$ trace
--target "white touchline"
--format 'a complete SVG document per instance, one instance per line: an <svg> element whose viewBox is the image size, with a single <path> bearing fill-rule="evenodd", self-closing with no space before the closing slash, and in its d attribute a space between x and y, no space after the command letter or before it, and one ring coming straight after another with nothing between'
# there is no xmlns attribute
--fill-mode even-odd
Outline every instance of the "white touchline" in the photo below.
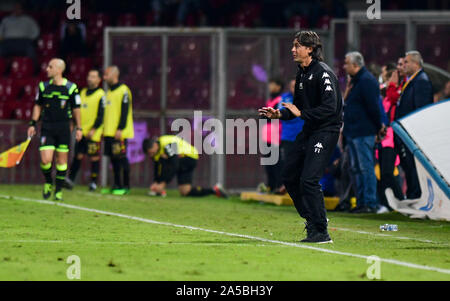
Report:
<svg viewBox="0 0 450 301"><path fill-rule="evenodd" d="M295 243L274 240L253 236L247 235L214 230L191 226L175 224L166 222L162 222L149 219L132 216L119 213L105 211L57 202L43 200L39 200L22 197L0 195L1 198L10 199L14 199L31 202L68 208L90 212L94 212L100 214L121 217L127 219L139 221L146 223L161 225L200 231L224 235L228 236L237 237L266 242L305 249L313 250L321 252L339 255L359 258L367 260L370 256L363 255L346 252L337 251ZM433 271L446 274L450 274L450 269L447 269L422 265L390 259L380 258L380 261L406 267L423 270Z"/></svg>
<svg viewBox="0 0 450 301"><path fill-rule="evenodd" d="M346 228L335 227L331 227L328 229L335 229L341 231L350 232L360 234L376 236L390 238L395 239L406 240L419 241L417 242L436 244L450 246L450 244L448 243L418 238L409 237L403 236L397 236L389 234L383 233L377 233L366 231L350 229ZM119 200L124 196L109 196L105 195L101 197L113 200ZM95 196L96 194L92 192L81 192L79 193L84 194L90 196ZM443 226L439 226L437 227L441 227Z"/></svg>
<svg viewBox="0 0 450 301"><path fill-rule="evenodd" d="M337 230L362 234L365 234L375 236L386 237L395 239L406 240L411 240L420 242L425 243L429 243L436 244L445 245L449 246L450 244L442 242L440 242L429 240L422 239L409 237L401 236L396 236L388 234L380 233L376 233L365 231L349 229L345 228L335 227L330 227Z"/></svg>
<svg viewBox="0 0 450 301"><path fill-rule="evenodd" d="M218 246L222 246L228 242L219 242L215 243L211 242L159 242L155 241L143 242L136 242L114 241L83 241L61 240L19 240L0 240L0 243L38 243L65 244L94 244L105 245L109 244L126 245L187 245ZM273 246L273 244L270 245L257 243L252 244L244 243L233 243L233 246L242 246L249 247L253 246L260 247L264 247ZM288 246L279 245L279 247L286 247Z"/></svg>

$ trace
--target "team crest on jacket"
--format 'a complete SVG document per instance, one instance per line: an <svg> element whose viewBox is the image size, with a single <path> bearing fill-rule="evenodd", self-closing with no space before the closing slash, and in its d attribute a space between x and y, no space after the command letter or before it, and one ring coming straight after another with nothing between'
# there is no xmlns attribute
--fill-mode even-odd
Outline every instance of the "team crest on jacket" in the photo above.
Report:
<svg viewBox="0 0 450 301"><path fill-rule="evenodd" d="M318 142L314 147L314 152L316 153L320 153L323 148L322 144L320 143L322 142Z"/></svg>

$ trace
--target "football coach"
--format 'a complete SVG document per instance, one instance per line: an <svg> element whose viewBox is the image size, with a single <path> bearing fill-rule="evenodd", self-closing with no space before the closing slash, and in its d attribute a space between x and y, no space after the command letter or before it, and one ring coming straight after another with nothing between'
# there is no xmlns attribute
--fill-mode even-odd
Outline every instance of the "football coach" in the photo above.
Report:
<svg viewBox="0 0 450 301"><path fill-rule="evenodd" d="M323 195L319 182L337 144L343 119L343 104L337 78L332 69L323 62L322 45L319 36L314 31L301 31L296 34L293 43L292 51L293 59L298 65L293 104L284 103L283 108L278 110L267 107L259 108L259 115L272 119L288 120L298 117L304 119L303 129L298 135L293 146L287 154L283 172L283 181L290 196L300 216L306 220L305 225L307 232L307 237L300 241L306 243L333 243L327 231L328 225Z"/></svg>

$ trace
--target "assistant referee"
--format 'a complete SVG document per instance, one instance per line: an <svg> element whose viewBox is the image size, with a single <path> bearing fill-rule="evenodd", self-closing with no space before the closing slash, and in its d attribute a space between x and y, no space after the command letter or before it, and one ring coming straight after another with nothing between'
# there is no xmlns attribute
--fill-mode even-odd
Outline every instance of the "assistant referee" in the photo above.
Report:
<svg viewBox="0 0 450 301"><path fill-rule="evenodd" d="M298 134L292 148L288 151L283 172L283 181L288 192L291 197L298 212L306 221L305 225L307 232L307 237L300 242L309 243L328 243L332 242L327 230L328 225L322 190L319 182L336 146L338 139L343 117L343 104L337 78L332 69L323 62L322 45L319 37L314 31L301 31L296 34L293 43L292 52L294 61L299 64L296 79L293 104L283 103L284 108L277 110L265 106L259 110L260 115L270 118L280 118L284 121L299 117L305 121L302 132Z"/></svg>
<svg viewBox="0 0 450 301"><path fill-rule="evenodd" d="M82 133L80 113L80 107L81 101L76 84L69 81L62 76L66 66L64 61L55 57L49 63L46 70L49 81L39 83L39 88L32 114L32 118L27 132L29 137L36 135L36 126L41 117L42 121L40 143L41 169L45 177L45 181L43 193L44 199L48 199L51 195L53 191L52 164L55 151L56 151L56 176L54 193L54 200L62 201L62 189L64 182L67 169L68 154L71 136L70 123L72 119L72 112L76 123L76 140L79 141L82 137Z"/></svg>

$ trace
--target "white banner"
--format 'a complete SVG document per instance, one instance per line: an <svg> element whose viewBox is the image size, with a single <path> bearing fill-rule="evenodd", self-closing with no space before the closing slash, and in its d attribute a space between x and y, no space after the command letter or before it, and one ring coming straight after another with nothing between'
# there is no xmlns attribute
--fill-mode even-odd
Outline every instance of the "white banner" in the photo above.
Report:
<svg viewBox="0 0 450 301"><path fill-rule="evenodd" d="M435 220L443 220L450 221L450 200L435 181L433 179L417 158L416 157L415 161L422 194L420 198L411 200L399 200L394 196L393 192L390 188L386 189L386 195L389 205L395 210L412 218L429 218Z"/></svg>

